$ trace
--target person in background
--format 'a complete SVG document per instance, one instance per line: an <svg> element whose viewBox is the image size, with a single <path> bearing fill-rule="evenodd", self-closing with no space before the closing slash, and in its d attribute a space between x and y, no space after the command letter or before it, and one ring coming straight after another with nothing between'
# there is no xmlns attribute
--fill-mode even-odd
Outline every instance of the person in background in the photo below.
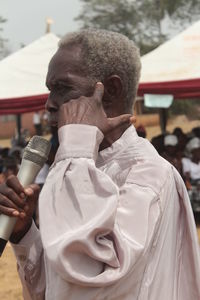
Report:
<svg viewBox="0 0 200 300"><path fill-rule="evenodd" d="M87 29L68 34L61 39L58 50L50 61L46 82L50 92L46 105L46 109L50 112L52 125L56 126L58 130L59 145L54 162L50 170L39 199L40 231L32 221L32 215L38 196L38 186L32 185L24 189L15 176L9 177L5 185L0 185L0 212L19 218L10 240L16 256L19 268L19 273L23 286L30 295L30 299L45 300L158 300L200 300L200 261L197 235L188 195L183 181L176 169L159 155L149 141L138 136L132 122L132 109L137 94L141 65L139 52L133 41L118 33L109 31ZM26 206L24 200L27 195Z"/></svg>
<svg viewBox="0 0 200 300"><path fill-rule="evenodd" d="M164 152L160 155L164 158L169 162L177 169L181 176L182 176L182 165L181 158L177 155L178 151L178 139L176 135L169 134L164 137Z"/></svg>
<svg viewBox="0 0 200 300"><path fill-rule="evenodd" d="M5 158L7 158L9 154L10 148L8 147L2 147L0 150L0 183L4 182L4 176L3 172L4 168L4 162Z"/></svg>
<svg viewBox="0 0 200 300"><path fill-rule="evenodd" d="M17 175L19 169L18 168L17 162L15 158L16 157L10 156L6 156L8 157L4 157L3 162L3 168L0 178L0 183L5 183L8 178L12 175Z"/></svg>
<svg viewBox="0 0 200 300"><path fill-rule="evenodd" d="M151 143L160 155L164 152L164 134L159 134L161 135L156 136L151 139Z"/></svg>
<svg viewBox="0 0 200 300"><path fill-rule="evenodd" d="M48 134L50 132L49 119L49 113L46 111L45 110L42 114L42 130L43 134Z"/></svg>
<svg viewBox="0 0 200 300"><path fill-rule="evenodd" d="M15 147L11 147L9 151L9 156L11 156L15 158L18 168L19 168L21 163L23 150L25 148L23 148L19 146L13 146Z"/></svg>
<svg viewBox="0 0 200 300"><path fill-rule="evenodd" d="M195 182L196 181L200 180L200 138L196 137L194 137L187 143L186 148L187 152L190 157L184 157L182 160L183 172L184 178L185 176L186 185L188 189L191 189L191 184Z"/></svg>
<svg viewBox="0 0 200 300"><path fill-rule="evenodd" d="M185 133L184 135L184 133L180 127L176 127L173 132L173 135L177 136L178 140L176 155L176 156L180 158L181 160L184 155L185 147L187 143L187 137Z"/></svg>
<svg viewBox="0 0 200 300"><path fill-rule="evenodd" d="M42 130L41 117L39 111L36 111L33 115L33 125L34 123L35 131L36 135L37 135L41 136L42 134Z"/></svg>
<svg viewBox="0 0 200 300"><path fill-rule="evenodd" d="M200 138L200 126L193 128L192 131L193 133L196 137Z"/></svg>

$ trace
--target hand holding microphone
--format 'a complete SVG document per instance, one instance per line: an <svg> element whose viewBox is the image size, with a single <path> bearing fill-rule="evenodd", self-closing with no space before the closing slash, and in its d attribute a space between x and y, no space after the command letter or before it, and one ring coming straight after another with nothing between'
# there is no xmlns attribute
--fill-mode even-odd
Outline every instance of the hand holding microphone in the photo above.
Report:
<svg viewBox="0 0 200 300"><path fill-rule="evenodd" d="M0 253L0 257L6 245L9 238L12 242L16 243L24 236L31 226L33 213L36 205L39 193L39 188L37 185L31 184L46 161L50 150L50 142L39 136L34 136L30 141L26 148L25 148L20 169L17 176L13 176L9 177L6 183L0 185Z"/></svg>

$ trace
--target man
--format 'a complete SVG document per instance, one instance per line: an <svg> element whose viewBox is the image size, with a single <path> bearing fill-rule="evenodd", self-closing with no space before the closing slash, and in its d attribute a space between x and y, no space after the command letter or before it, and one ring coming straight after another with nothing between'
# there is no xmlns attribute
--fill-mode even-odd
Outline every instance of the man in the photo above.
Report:
<svg viewBox="0 0 200 300"><path fill-rule="evenodd" d="M24 189L15 177L11 177L5 186L0 186L0 212L10 215L17 216L19 220L11 239L18 262L20 275L24 287L32 299L66 300L142 300L200 300L200 289L199 285L200 271L197 236L192 214L184 184L175 168L158 155L156 151L148 141L138 136L134 128L130 123L133 103L136 93L140 71L139 53L133 42L120 34L98 30L84 30L76 33L69 34L62 39L58 50L50 62L47 77L47 85L50 91L47 106L53 124L58 127L59 145L56 157L40 196L39 204L40 216L40 233L31 221L31 216L38 191L34 185ZM23 201L27 194L27 202Z"/></svg>

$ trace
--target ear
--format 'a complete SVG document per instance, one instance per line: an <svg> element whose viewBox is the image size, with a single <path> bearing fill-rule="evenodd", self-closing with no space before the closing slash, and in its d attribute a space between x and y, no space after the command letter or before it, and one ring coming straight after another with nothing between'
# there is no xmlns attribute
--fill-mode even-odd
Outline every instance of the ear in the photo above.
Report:
<svg viewBox="0 0 200 300"><path fill-rule="evenodd" d="M112 75L105 79L104 84L105 94L106 98L110 100L110 102L113 102L113 100L121 98L123 93L123 86L121 78L117 75Z"/></svg>

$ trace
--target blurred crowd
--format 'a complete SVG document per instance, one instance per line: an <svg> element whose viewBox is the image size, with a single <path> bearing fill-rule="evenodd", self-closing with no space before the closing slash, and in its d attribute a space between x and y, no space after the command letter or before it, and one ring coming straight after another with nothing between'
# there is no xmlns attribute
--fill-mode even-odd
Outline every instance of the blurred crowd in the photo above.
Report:
<svg viewBox="0 0 200 300"><path fill-rule="evenodd" d="M196 127L186 134L182 130L180 127L176 127L171 133L161 134L152 138L151 142L161 156L171 163L178 171L182 177L184 181L188 191L191 199L199 202L198 207L198 211L200 211L200 127ZM142 137L146 137L146 132L144 126L139 126L137 129L138 135Z"/></svg>
<svg viewBox="0 0 200 300"><path fill-rule="evenodd" d="M11 138L10 147L2 147L0 143L0 184L6 181L7 177L13 174L17 175L23 154L23 151L27 144L30 138L30 134L28 130L22 128L20 136L19 138L17 134ZM45 111L41 113L37 110L33 115L33 123L35 130L35 135L44 135L51 134L50 140L52 145L52 149L48 160L44 167L38 175L36 179L36 183L43 185L45 180L48 173L48 169L54 158L58 145L57 131L49 126L48 113Z"/></svg>

